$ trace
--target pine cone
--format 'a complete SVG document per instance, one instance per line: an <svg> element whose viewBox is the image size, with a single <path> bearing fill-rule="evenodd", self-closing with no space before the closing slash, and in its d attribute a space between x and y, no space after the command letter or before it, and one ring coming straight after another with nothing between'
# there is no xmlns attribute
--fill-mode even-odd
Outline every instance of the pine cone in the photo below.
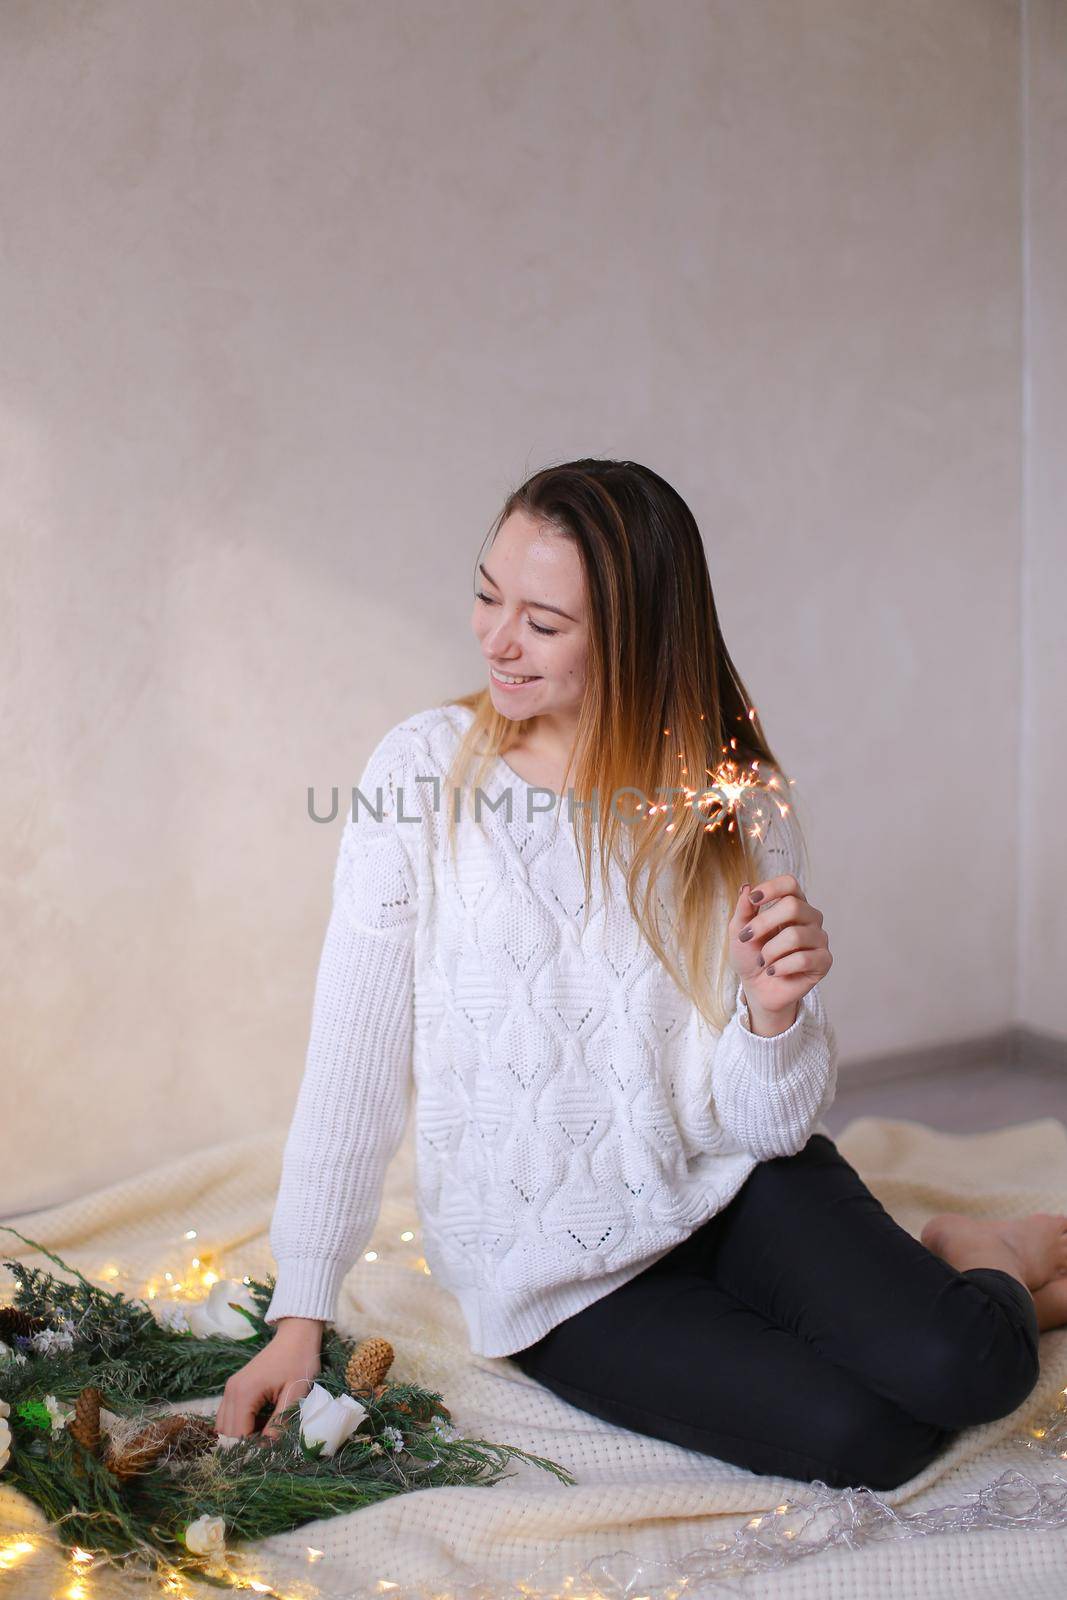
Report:
<svg viewBox="0 0 1067 1600"><path fill-rule="evenodd" d="M364 1391L371 1391L377 1399L383 1390L385 1377L394 1359L394 1349L388 1341L380 1337L371 1337L361 1341L353 1351L346 1366L346 1383L350 1392L355 1396Z"/></svg>
<svg viewBox="0 0 1067 1600"><path fill-rule="evenodd" d="M100 1412L102 1397L100 1389L94 1386L87 1386L81 1390L75 1402L75 1413L68 1425L69 1432L86 1451L99 1459L101 1440Z"/></svg>
<svg viewBox="0 0 1067 1600"><path fill-rule="evenodd" d="M31 1314L14 1306L0 1307L0 1340L8 1344L12 1344L15 1336L30 1336L45 1329L48 1325L45 1319Z"/></svg>
<svg viewBox="0 0 1067 1600"><path fill-rule="evenodd" d="M214 1444L217 1436L213 1423L206 1417L176 1414L155 1419L131 1440L121 1453L109 1452L104 1464L120 1481L149 1471L164 1454L170 1458L194 1455Z"/></svg>

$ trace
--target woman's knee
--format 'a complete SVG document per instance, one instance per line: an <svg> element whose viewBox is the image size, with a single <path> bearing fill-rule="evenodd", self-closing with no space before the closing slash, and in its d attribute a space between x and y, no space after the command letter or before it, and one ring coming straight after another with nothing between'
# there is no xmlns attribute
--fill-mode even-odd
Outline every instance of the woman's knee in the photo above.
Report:
<svg viewBox="0 0 1067 1600"><path fill-rule="evenodd" d="M843 1397L840 1404L830 1409L823 1407L809 1441L809 1449L817 1449L826 1469L812 1476L819 1476L831 1487L865 1487L879 1491L894 1488L914 1477L942 1452L950 1436L949 1431L917 1420L873 1392L861 1399Z"/></svg>
<svg viewBox="0 0 1067 1600"><path fill-rule="evenodd" d="M1032 1340L1028 1329L1005 1317L994 1338L980 1348L972 1348L959 1338L934 1328L922 1334L909 1347L906 1358L909 1391L908 1408L917 1417L938 1426L955 1430L996 1420L1011 1414L1029 1395L1038 1381L1040 1365L1036 1340Z"/></svg>

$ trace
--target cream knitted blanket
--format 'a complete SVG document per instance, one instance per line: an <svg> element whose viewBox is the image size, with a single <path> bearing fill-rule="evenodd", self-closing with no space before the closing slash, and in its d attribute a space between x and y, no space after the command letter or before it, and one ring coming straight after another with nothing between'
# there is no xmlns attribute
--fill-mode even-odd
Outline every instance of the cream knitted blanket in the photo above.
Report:
<svg viewBox="0 0 1067 1600"><path fill-rule="evenodd" d="M599 1592L618 1597L646 1594L652 1577L630 1588L626 1553L649 1565L659 1580L694 1550L732 1539L752 1518L810 1490L795 1479L766 1477L600 1422L543 1390L505 1358L471 1357L458 1304L422 1270L413 1195L411 1125L389 1173L372 1245L379 1259L359 1262L344 1282L337 1322L352 1337L383 1334L396 1348L393 1376L440 1390L461 1433L522 1448L562 1463L578 1481L572 1488L526 1465L496 1486L422 1490L264 1542L251 1551L257 1574L286 1593L300 1575L307 1594L336 1597L375 1593L377 1580L440 1591L487 1579L485 1596L505 1593L522 1576L544 1591L598 1556L617 1553ZM211 1147L60 1206L6 1220L95 1279L110 1262L123 1269L112 1285L136 1295L191 1226L203 1247L218 1250L225 1276L264 1276L273 1268L266 1235L278 1182L284 1129ZM1051 1117L981 1135L950 1136L908 1121L862 1116L835 1141L884 1205L915 1237L934 1210L957 1209L979 1217L1067 1210L1067 1131ZM795 1600L857 1600L892 1593L931 1600L1001 1596L1011 1584L1031 1600L1067 1594L1067 1531L1011 1527L844 1544L796 1559L773 1574L747 1577L710 1593L771 1594ZM1067 1379L1067 1329L1043 1334L1040 1384L1016 1414L966 1432L914 1480L877 1497L900 1516L965 1502L1009 1467L1067 1488L1067 1463L1027 1445L1030 1430L1056 1411ZM45 1548L20 1562L13 1592L22 1600L59 1594L71 1571ZM40 1515L0 1479L0 1538L43 1526ZM0 1233L0 1254L43 1268L52 1265L10 1234ZM0 1268L5 1300L14 1292L11 1277ZM326 1553L310 1565L308 1546ZM216 1401L194 1407L213 1415Z"/></svg>

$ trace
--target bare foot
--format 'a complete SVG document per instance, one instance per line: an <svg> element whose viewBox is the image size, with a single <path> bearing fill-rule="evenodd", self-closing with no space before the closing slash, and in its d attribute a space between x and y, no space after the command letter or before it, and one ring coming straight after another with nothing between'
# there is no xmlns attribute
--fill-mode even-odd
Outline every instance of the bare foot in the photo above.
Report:
<svg viewBox="0 0 1067 1600"><path fill-rule="evenodd" d="M992 1223L1001 1238L1014 1247L1023 1260L1027 1270L1026 1286L1035 1290L1058 1278L1067 1271L1067 1215L1037 1213L1022 1219L996 1220Z"/></svg>
<svg viewBox="0 0 1067 1600"><path fill-rule="evenodd" d="M1032 1292L1040 1331L1067 1325L1067 1275L1053 1279L1046 1285Z"/></svg>
<svg viewBox="0 0 1067 1600"><path fill-rule="evenodd" d="M1006 1266L1033 1292L1067 1273L1067 1215L1037 1213L1021 1219L977 1219L950 1212L934 1215L922 1229L921 1240L930 1250L962 1269L981 1265Z"/></svg>

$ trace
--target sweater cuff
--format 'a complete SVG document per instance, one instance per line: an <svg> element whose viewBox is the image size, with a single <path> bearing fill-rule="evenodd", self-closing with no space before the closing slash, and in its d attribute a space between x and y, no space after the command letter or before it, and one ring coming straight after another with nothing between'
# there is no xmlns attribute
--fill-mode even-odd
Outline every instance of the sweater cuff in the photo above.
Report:
<svg viewBox="0 0 1067 1600"><path fill-rule="evenodd" d="M292 1257L278 1260L275 1286L271 1300L264 1315L265 1322L269 1325L283 1317L292 1316L333 1321L339 1290L349 1269L344 1261L327 1257Z"/></svg>
<svg viewBox="0 0 1067 1600"><path fill-rule="evenodd" d="M758 1073L768 1079L775 1079L787 1074L796 1066L812 1038L823 1036L825 1016L818 983L804 995L798 1005L796 1020L787 1030L769 1037L756 1034L751 1030L751 1018L744 990L743 980L739 980L735 1008L738 1031L745 1042L745 1048Z"/></svg>

